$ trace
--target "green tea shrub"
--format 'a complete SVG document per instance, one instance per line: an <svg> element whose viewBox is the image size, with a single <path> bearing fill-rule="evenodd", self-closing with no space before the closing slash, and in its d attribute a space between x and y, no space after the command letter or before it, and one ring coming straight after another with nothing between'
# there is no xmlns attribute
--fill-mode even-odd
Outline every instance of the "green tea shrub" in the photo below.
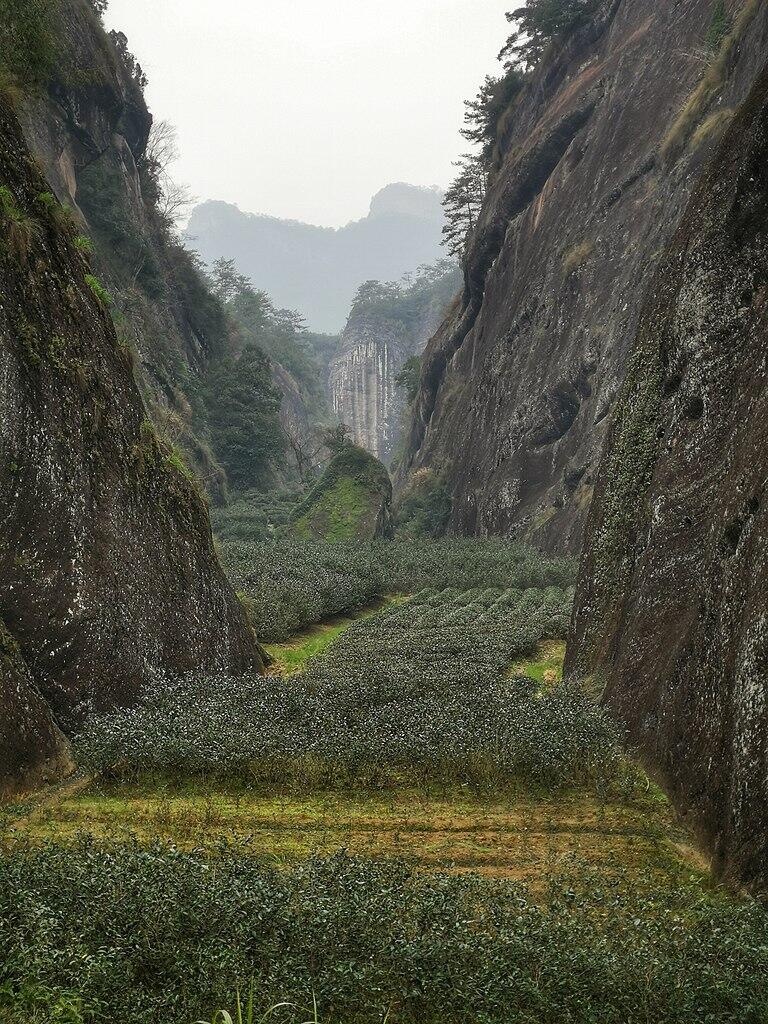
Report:
<svg viewBox="0 0 768 1024"><path fill-rule="evenodd" d="M217 1007L232 1005L236 992L252 985L264 1008L285 999L302 1008L269 1019L295 1024L311 1019L314 994L320 1021L336 1024L380 1024L387 1012L396 1024L512 1024L649 1024L762 1024L768 1014L768 915L757 904L730 902L697 886L660 888L649 878L638 888L585 874L554 879L551 888L534 898L524 886L509 881L417 872L399 862L379 862L337 855L285 870L260 864L246 849L224 846L207 854L157 846L100 847L85 839L71 846L25 849L0 857L0 1014L12 1024L34 1020L182 1024L210 1018ZM76 991L75 1016L46 1016L39 1010Z"/></svg>
<svg viewBox="0 0 768 1024"><path fill-rule="evenodd" d="M484 590L462 596L447 590L444 604L433 605L431 594L354 624L300 674L289 678L157 677L138 706L91 719L75 745L80 763L89 770L133 778L144 773L235 775L247 780L320 786L419 783L432 780L490 790L516 782L546 787L624 783L627 770L616 732L597 705L574 683L541 689L532 679L505 677L510 663L533 652L542 640L562 635L571 605L572 591L521 592L515 603L504 602L502 593Z"/></svg>
<svg viewBox="0 0 768 1024"><path fill-rule="evenodd" d="M334 615L356 611L371 603L387 589L381 567L369 547L316 542L286 541L275 543L231 541L221 545L222 559L235 588L248 598L251 621L261 642L280 642L306 626Z"/></svg>
<svg viewBox="0 0 768 1024"><path fill-rule="evenodd" d="M386 593L414 593L429 588L439 592L452 587L458 592L487 586L498 590L555 587L568 588L575 580L576 560L567 558L551 559L524 545L498 540L453 539L382 542L372 544L305 542L284 538L270 542L236 539L249 530L248 513L236 508L234 512L221 513L215 520L221 543L221 558L234 585L253 602L254 627L262 642L279 642L300 629L330 616L357 610Z"/></svg>

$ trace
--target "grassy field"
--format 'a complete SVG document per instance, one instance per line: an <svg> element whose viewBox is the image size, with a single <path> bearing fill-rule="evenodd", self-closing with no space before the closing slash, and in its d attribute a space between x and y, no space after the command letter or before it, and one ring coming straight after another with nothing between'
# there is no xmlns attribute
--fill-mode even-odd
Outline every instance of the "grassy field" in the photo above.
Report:
<svg viewBox="0 0 768 1024"><path fill-rule="evenodd" d="M700 869L685 831L675 824L664 797L651 789L645 799L605 804L592 795L581 793L536 795L523 791L483 800L458 791L426 792L417 790L374 793L275 794L246 788L167 783L141 787L92 785L61 792L56 799L4 816L1 837L6 849L22 842L72 841L87 833L107 843L165 841L190 849L213 847L223 838L242 843L255 858L287 864L315 855L327 855L343 849L354 855L401 858L423 869L476 872L485 875L539 883L575 861L609 875L621 870L627 879L652 875L675 883Z"/></svg>

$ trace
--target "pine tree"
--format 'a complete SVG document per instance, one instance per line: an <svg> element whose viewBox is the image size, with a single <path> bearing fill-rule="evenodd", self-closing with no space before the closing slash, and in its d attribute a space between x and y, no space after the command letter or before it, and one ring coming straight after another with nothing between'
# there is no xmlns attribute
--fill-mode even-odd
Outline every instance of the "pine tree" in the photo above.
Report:
<svg viewBox="0 0 768 1024"><path fill-rule="evenodd" d="M446 223L443 228L443 244L452 256L463 257L468 239L475 228L486 192L486 172L483 156L469 153L462 156L454 165L458 169L459 173L446 192L443 202L446 218Z"/></svg>
<svg viewBox="0 0 768 1024"><path fill-rule="evenodd" d="M500 55L507 68L529 69L537 65L552 40L565 37L585 22L597 7L597 0L526 0L525 6L507 14L507 20L515 27Z"/></svg>

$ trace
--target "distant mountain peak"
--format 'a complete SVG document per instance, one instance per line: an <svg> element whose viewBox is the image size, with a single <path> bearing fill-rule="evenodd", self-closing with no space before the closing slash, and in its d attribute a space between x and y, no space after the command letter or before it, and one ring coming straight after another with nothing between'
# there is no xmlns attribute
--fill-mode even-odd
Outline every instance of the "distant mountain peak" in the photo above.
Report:
<svg viewBox="0 0 768 1024"><path fill-rule="evenodd" d="M381 189L371 200L369 216L374 218L394 215L415 217L434 222L441 226L444 216L442 206L443 193L435 187L416 186L401 182L390 184Z"/></svg>
<svg viewBox="0 0 768 1024"><path fill-rule="evenodd" d="M366 280L393 281L425 264L432 264L445 255L440 243L443 217L441 190L399 182L387 185L372 198L369 214L338 229L325 228L296 221L243 212L236 205L219 201L206 201L193 210L185 236L208 264L220 258L233 259L241 272L248 276L256 287L267 292L279 307L295 309L305 316L312 330L330 333L341 332L358 286Z"/></svg>

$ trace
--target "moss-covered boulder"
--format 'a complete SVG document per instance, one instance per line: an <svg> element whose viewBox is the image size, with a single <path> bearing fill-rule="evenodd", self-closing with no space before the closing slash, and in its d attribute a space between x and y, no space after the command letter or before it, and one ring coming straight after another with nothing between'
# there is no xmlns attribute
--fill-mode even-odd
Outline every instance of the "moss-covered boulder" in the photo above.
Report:
<svg viewBox="0 0 768 1024"><path fill-rule="evenodd" d="M315 538L331 541L366 540L391 537L392 533L392 487L389 475L383 464L369 453L354 445L348 443L335 455L321 478L294 513L292 524L293 532L304 539Z"/></svg>

